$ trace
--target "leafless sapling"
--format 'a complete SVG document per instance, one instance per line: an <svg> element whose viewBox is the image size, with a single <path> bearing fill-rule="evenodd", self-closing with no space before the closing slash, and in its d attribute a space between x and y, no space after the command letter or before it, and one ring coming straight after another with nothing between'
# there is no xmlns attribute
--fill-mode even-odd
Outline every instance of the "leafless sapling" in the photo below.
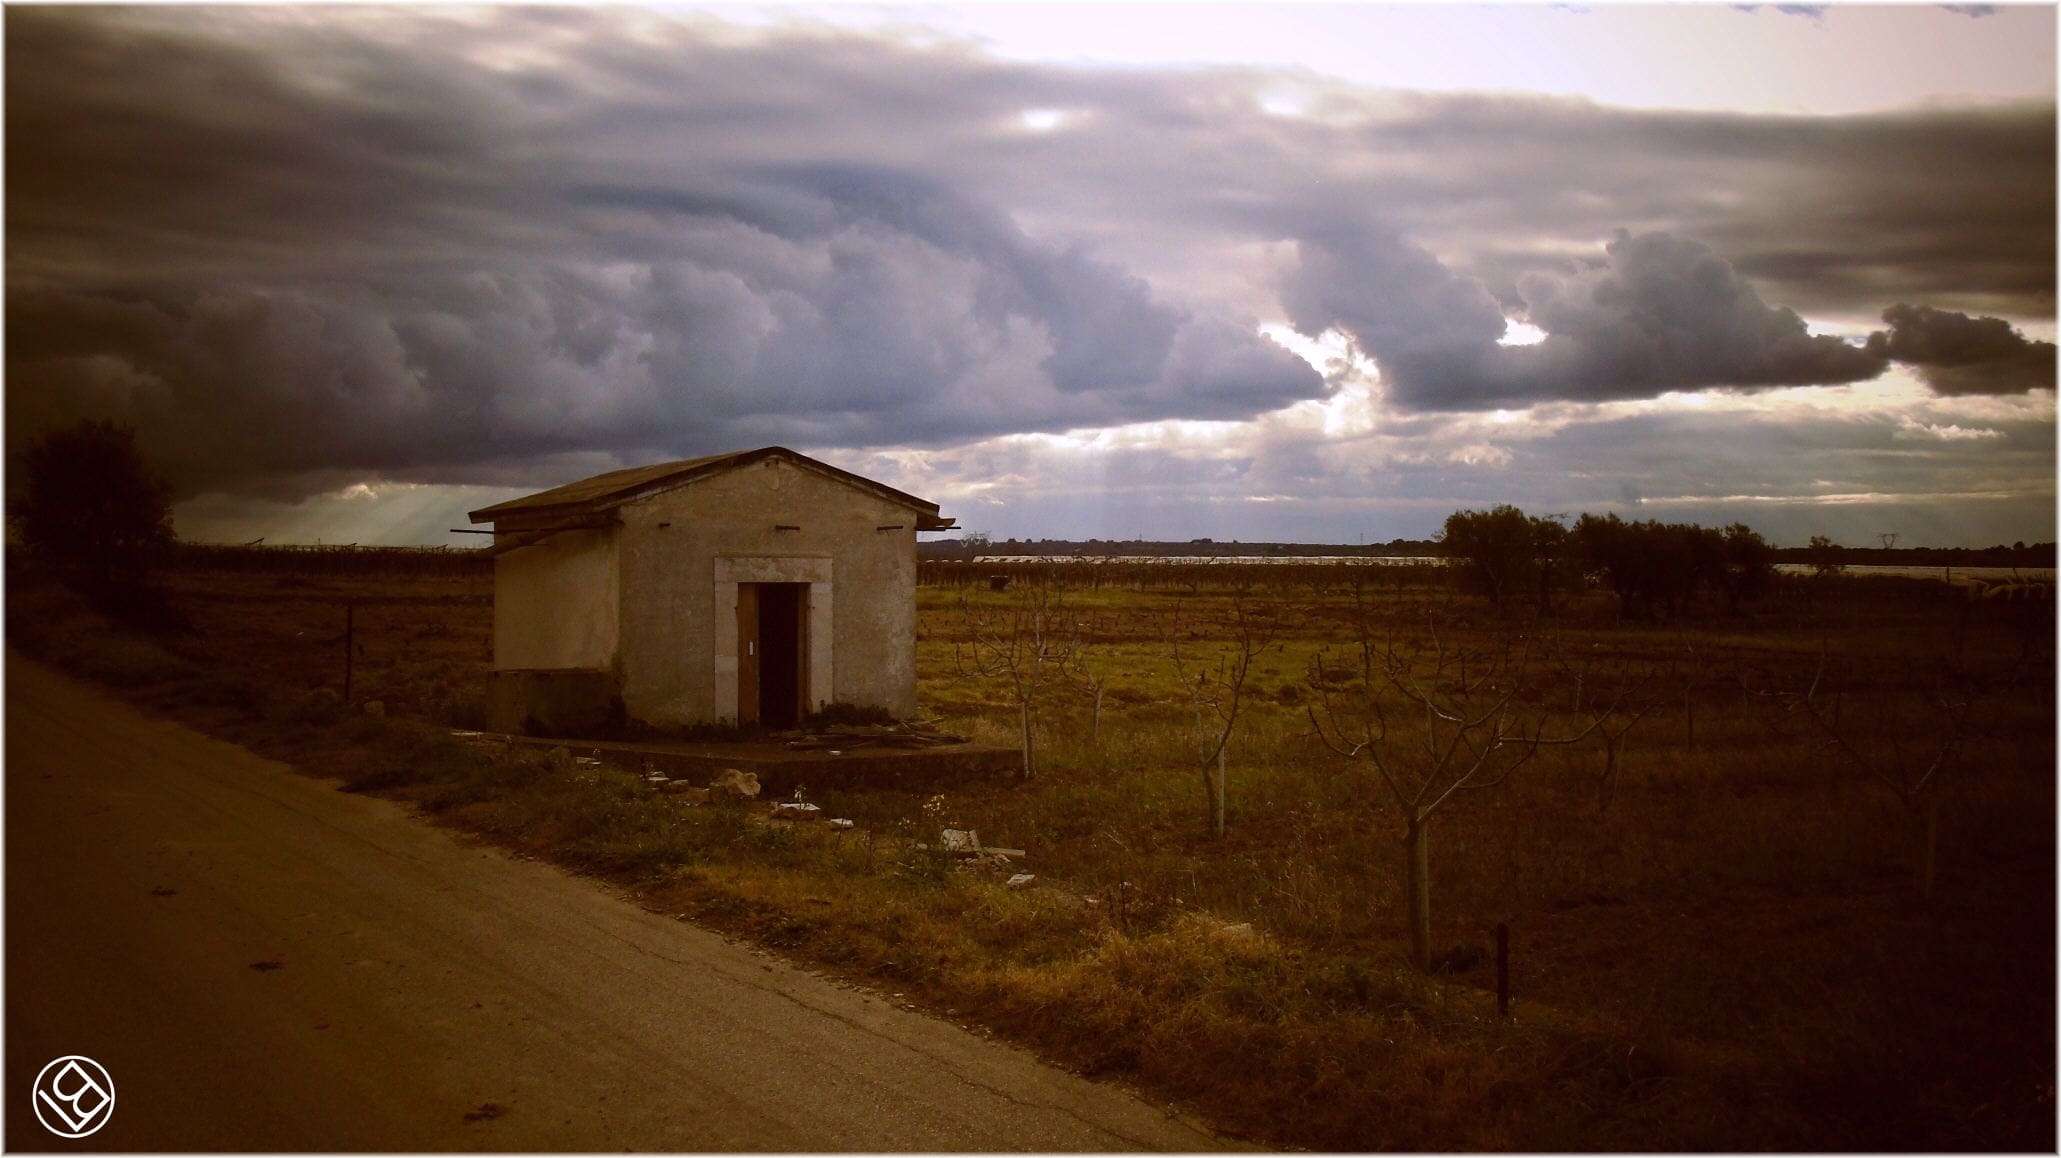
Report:
<svg viewBox="0 0 2061 1158"><path fill-rule="evenodd" d="M1210 830L1215 837L1223 837L1227 821L1227 750L1244 702L1244 693L1254 660L1273 645L1273 626L1270 620L1246 598L1242 590L1233 594L1229 640L1200 648L1182 643L1181 610L1176 610L1165 632L1176 678L1191 698L1194 715L1195 752L1208 804Z"/></svg>
<svg viewBox="0 0 2061 1158"><path fill-rule="evenodd" d="M1945 783L1960 763L1972 733L1974 711L1983 689L1974 679L1956 677L1950 664L1937 667L1924 704L1915 711L1896 712L1893 719L1864 719L1849 708L1848 699L1827 681L1827 658L1822 652L1809 684L1803 690L1775 695L1787 718L1801 719L1826 749L1891 791L1914 821L1915 871L1920 897L1930 899L1935 888L1940 801Z"/></svg>
<svg viewBox="0 0 2061 1158"><path fill-rule="evenodd" d="M1643 721L1659 709L1670 692L1667 683L1646 672L1643 678L1635 677L1628 664L1620 660L1596 664L1587 657L1571 662L1563 654L1552 665L1562 685L1570 690L1570 715L1589 724L1583 731L1594 735L1602 742L1605 757L1597 776L1598 807L1606 810L1614 800L1618 779L1619 759L1627 736ZM1689 696L1684 683L1684 703Z"/></svg>
<svg viewBox="0 0 2061 1158"><path fill-rule="evenodd" d="M1365 760L1374 767L1405 827L1408 920L1413 964L1427 969L1431 955L1429 845L1429 821L1459 792L1499 787L1547 745L1577 744L1604 721L1607 712L1573 733L1548 735L1547 712L1518 698L1531 661L1529 647L1507 632L1477 649L1448 642L1430 622L1424 640L1399 645L1392 628L1377 642L1363 602L1359 605L1355 692L1348 700L1333 689L1342 674L1328 670L1322 653L1312 659L1313 700L1307 714L1317 737L1329 750L1349 760Z"/></svg>
<svg viewBox="0 0 2061 1158"><path fill-rule="evenodd" d="M1079 630L1055 585L1041 579L1017 585L1005 608L976 607L962 596L961 614L971 636L965 645L954 644L955 665L960 674L1005 679L1018 709L1022 750L1022 773L1029 780L1037 774L1036 724L1040 700L1052 681L1065 677L1077 666L1082 645Z"/></svg>

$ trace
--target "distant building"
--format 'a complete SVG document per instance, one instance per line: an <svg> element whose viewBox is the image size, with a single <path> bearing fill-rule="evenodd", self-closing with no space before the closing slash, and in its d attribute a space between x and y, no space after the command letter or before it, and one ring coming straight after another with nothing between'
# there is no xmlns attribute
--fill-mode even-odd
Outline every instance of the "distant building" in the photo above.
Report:
<svg viewBox="0 0 2061 1158"><path fill-rule="evenodd" d="M611 472L475 511L470 521L494 524L494 668L489 717L498 730L571 734L614 718L662 727L724 722L787 725L833 701L876 707L904 717L915 712L915 533L952 527L932 503L786 449L772 447Z"/></svg>

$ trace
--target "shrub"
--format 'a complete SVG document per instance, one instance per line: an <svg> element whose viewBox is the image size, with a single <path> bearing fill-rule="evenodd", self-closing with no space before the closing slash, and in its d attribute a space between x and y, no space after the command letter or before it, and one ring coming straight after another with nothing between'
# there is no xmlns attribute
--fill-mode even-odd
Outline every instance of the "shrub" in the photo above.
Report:
<svg viewBox="0 0 2061 1158"><path fill-rule="evenodd" d="M35 554L80 574L94 591L141 588L159 556L174 542L169 484L147 464L135 443L134 430L106 421L91 421L47 433L31 441L21 454L21 484L7 513L23 544ZM159 605L141 608L146 615Z"/></svg>

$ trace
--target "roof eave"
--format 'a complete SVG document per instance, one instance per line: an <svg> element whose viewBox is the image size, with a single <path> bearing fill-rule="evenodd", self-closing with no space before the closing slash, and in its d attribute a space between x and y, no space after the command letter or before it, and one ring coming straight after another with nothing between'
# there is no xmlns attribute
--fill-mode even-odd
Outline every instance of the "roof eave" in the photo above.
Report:
<svg viewBox="0 0 2061 1158"><path fill-rule="evenodd" d="M751 465L773 457L784 457L805 468L827 474L830 478L917 512L919 530L943 530L955 526L956 519L940 517L938 505L784 447L773 446L697 461L677 472L650 479L617 492L576 501L541 504L528 502L536 495L513 499L468 513L471 523L495 523L512 517L556 517L607 511L646 496L669 490L718 473Z"/></svg>

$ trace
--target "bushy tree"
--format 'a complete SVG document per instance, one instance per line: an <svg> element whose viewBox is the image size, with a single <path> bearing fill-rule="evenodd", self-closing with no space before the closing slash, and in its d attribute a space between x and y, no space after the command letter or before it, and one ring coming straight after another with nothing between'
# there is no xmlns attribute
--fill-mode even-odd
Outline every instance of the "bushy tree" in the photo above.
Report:
<svg viewBox="0 0 2061 1158"><path fill-rule="evenodd" d="M1774 550L1759 534L1743 523L1732 523L1722 533L1720 553L1721 563L1717 578L1727 598L1728 610L1736 613L1742 603L1758 599L1772 588L1774 581Z"/></svg>
<svg viewBox="0 0 2061 1158"><path fill-rule="evenodd" d="M1464 583L1500 607L1530 594L1541 613L1552 613L1554 591L1576 586L1584 576L1596 576L1618 596L1622 616L1644 618L1681 615L1700 589L1723 596L1727 610L1736 613L1742 604L1766 593L1774 582L1773 550L1754 530L1739 522L1720 530L1696 525L1655 521L1627 522L1615 514L1583 514L1570 530L1554 517L1530 517L1506 503L1485 511L1458 511L1448 517L1438 543Z"/></svg>
<svg viewBox="0 0 2061 1158"><path fill-rule="evenodd" d="M32 440L20 454L18 486L10 497L8 516L24 548L76 573L89 584L102 589L139 585L158 555L174 541L169 484L144 460L131 429L102 419L55 430Z"/></svg>
<svg viewBox="0 0 2061 1158"><path fill-rule="evenodd" d="M1827 536L1815 535L1809 539L1807 558L1813 569L1814 577L1840 573L1843 569L1842 556L1842 548Z"/></svg>
<svg viewBox="0 0 2061 1158"><path fill-rule="evenodd" d="M1741 604L1767 592L1774 576L1772 547L1746 525L1735 523L1722 530L1690 524L1664 523L1654 520L1627 523L1614 513L1602 516L1583 514L1573 532L1586 571L1597 576L1619 596L1621 615L1650 619L1662 613L1679 616L1700 587L1722 594L1728 610L1736 612Z"/></svg>
<svg viewBox="0 0 2061 1158"><path fill-rule="evenodd" d="M1442 553L1457 562L1464 581L1499 607L1508 598L1531 587L1539 569L1532 521L1520 509L1504 503L1486 511L1457 511L1446 519L1440 538Z"/></svg>
<svg viewBox="0 0 2061 1158"><path fill-rule="evenodd" d="M1535 561L1536 590L1539 609L1542 614L1551 614L1553 594L1556 590L1578 586L1581 578L1576 547L1571 531L1554 517L1535 517L1530 520Z"/></svg>

